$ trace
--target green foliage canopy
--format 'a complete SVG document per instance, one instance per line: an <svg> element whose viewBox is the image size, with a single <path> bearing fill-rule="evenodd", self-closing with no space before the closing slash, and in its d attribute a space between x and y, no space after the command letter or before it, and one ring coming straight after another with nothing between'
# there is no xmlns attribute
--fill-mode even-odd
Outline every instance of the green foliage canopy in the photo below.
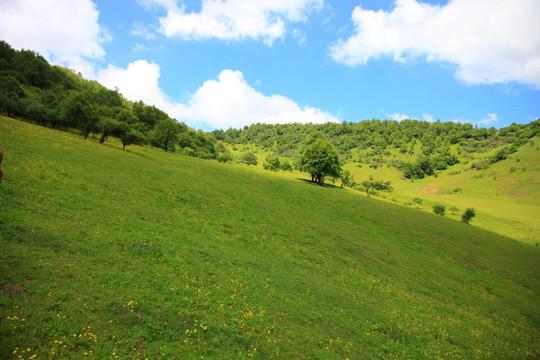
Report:
<svg viewBox="0 0 540 360"><path fill-rule="evenodd" d="M250 165L257 165L258 163L258 159L256 155L252 152L245 152L247 153L243 153L238 159L238 162L246 164L249 166Z"/></svg>
<svg viewBox="0 0 540 360"><path fill-rule="evenodd" d="M274 171L278 172L281 168L280 160L278 156L276 155L268 154L263 164L263 168L267 170Z"/></svg>
<svg viewBox="0 0 540 360"><path fill-rule="evenodd" d="M444 205L440 204L435 204L433 205L432 206L433 212L438 215L444 216L445 214L446 208Z"/></svg>
<svg viewBox="0 0 540 360"><path fill-rule="evenodd" d="M369 179L362 182L362 185L364 188L368 197L373 194L374 194L378 191L382 191L389 192L393 191L393 188L390 181L375 180L371 175Z"/></svg>
<svg viewBox="0 0 540 360"><path fill-rule="evenodd" d="M169 118L167 118L160 121L156 126L154 130L153 143L154 146L164 149L166 152L173 149L175 143L178 142L178 132L176 122Z"/></svg>
<svg viewBox="0 0 540 360"><path fill-rule="evenodd" d="M74 127L80 130L86 140L91 132L96 132L98 129L99 115L95 106L88 101L87 97L80 93L75 93L64 102L60 115L64 124Z"/></svg>
<svg viewBox="0 0 540 360"><path fill-rule="evenodd" d="M304 147L302 147L299 153L295 158L295 168L300 171L309 173L312 177L312 181L320 184L324 183L324 178L328 176L332 177L339 178L341 174L341 165L338 153L332 145L321 137L315 134Z"/></svg>
<svg viewBox="0 0 540 360"><path fill-rule="evenodd" d="M472 208L467 208L461 218L464 223L469 223L472 218L476 216L476 210Z"/></svg>

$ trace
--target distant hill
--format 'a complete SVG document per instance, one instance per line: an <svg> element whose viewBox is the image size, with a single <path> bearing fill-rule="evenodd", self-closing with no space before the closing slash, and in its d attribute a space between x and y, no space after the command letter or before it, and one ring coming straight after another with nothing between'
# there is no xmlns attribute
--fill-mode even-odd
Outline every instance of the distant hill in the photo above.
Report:
<svg viewBox="0 0 540 360"><path fill-rule="evenodd" d="M142 146L124 147L115 137L100 145L98 136L82 137L0 116L0 131L4 156L5 181L0 185L0 359L96 358L100 359L243 358L280 359L284 358L373 359L402 358L427 359L537 359L540 355L540 281L538 277L540 249L451 219L362 196L359 192L301 181L298 174L270 172L240 164L222 164ZM516 152L524 162L531 145L525 145ZM489 171L498 171L499 161Z"/></svg>
<svg viewBox="0 0 540 360"><path fill-rule="evenodd" d="M396 203L430 212L435 204L446 205L446 216L459 220L466 208L474 208L478 210L472 224L533 244L540 243L540 201L540 119L524 126L515 124L498 130L474 127L470 124L429 122L416 120L392 121L369 120L357 123L299 124L268 125L256 124L242 129L214 130L215 138L231 144L233 155L247 151L253 151L260 157L262 164L265 157L278 155L283 160L292 159L309 135L315 132L323 134L331 141L340 154L344 169L352 174L356 183L355 188L362 191L362 182L372 177L384 181L390 181L394 191L388 194L380 193L382 197Z"/></svg>

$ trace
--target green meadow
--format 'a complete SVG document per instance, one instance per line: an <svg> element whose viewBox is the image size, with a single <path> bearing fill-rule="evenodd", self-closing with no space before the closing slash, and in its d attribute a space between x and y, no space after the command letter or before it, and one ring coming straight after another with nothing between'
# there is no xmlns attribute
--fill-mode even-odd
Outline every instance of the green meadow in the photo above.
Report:
<svg viewBox="0 0 540 360"><path fill-rule="evenodd" d="M242 359L536 359L540 357L540 248L473 226L490 221L479 203L456 203L457 207L474 206L480 212L471 225L401 205L366 197L360 192L329 186L315 186L298 173L273 173L257 167L203 160L148 147L128 146L125 151L115 139L104 143L0 116L0 138L4 152L5 180L0 187L0 359ZM461 184L464 194L487 186L494 178L487 173L470 187ZM414 189L429 186L431 179L409 185ZM450 181L438 188L455 186Z"/></svg>
<svg viewBox="0 0 540 360"><path fill-rule="evenodd" d="M394 189L393 193L380 194L390 201L432 213L432 204L442 204L446 206L446 216L459 222L466 208L475 208L478 215L471 220L473 225L534 245L540 242L540 152L538 148L540 144L540 137L534 137L529 143L519 148L517 152L510 154L506 160L491 165L488 169L478 170L471 169L471 164L489 158L505 146L501 146L483 154L475 154L476 157L460 157L461 162L439 173L437 177L429 177L412 181L402 177L402 173L396 169L381 166L375 169L364 164L359 167L354 163L346 164L344 168L349 170L360 181L372 176L377 179L390 180ZM391 149L389 159L410 160L410 156L401 154L397 149ZM422 199L423 204L419 206L412 201L416 198ZM458 211L449 211L454 207Z"/></svg>

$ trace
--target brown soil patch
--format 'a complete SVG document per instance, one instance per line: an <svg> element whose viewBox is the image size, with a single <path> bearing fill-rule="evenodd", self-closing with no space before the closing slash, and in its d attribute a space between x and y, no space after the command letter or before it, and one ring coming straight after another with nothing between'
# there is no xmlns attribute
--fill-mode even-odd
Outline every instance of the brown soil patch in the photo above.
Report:
<svg viewBox="0 0 540 360"><path fill-rule="evenodd" d="M427 186L421 189L422 193L427 194L434 194L439 192L440 190L439 188L433 187L429 187Z"/></svg>

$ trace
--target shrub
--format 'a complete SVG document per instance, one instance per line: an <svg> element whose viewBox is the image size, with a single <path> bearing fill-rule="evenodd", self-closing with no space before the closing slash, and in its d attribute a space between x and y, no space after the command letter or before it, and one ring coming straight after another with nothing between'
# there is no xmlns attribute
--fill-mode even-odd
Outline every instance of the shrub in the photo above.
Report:
<svg viewBox="0 0 540 360"><path fill-rule="evenodd" d="M493 155L490 159L490 161L492 164L506 159L509 152L510 151L506 148L499 150L494 156Z"/></svg>
<svg viewBox="0 0 540 360"><path fill-rule="evenodd" d="M256 156L251 152L247 152L243 154L238 158L238 162L247 164L248 165L256 165L258 164L258 160Z"/></svg>
<svg viewBox="0 0 540 360"><path fill-rule="evenodd" d="M221 152L223 153L219 153L218 158L217 158L219 162L223 163L230 162L232 159L232 157L230 153L228 152Z"/></svg>
<svg viewBox="0 0 540 360"><path fill-rule="evenodd" d="M418 198L414 198L413 201L415 204L419 205L423 205L423 201L422 199L417 197Z"/></svg>
<svg viewBox="0 0 540 360"><path fill-rule="evenodd" d="M432 206L433 212L438 215L444 216L445 214L446 209L444 205L440 204L435 204L433 205Z"/></svg>
<svg viewBox="0 0 540 360"><path fill-rule="evenodd" d="M196 156L196 154L194 150L195 149L193 149L189 147L184 147L186 148L183 148L182 152L185 156L186 155L194 157Z"/></svg>
<svg viewBox="0 0 540 360"><path fill-rule="evenodd" d="M284 171L292 171L293 169L292 165L288 160L284 159L282 159L280 163L281 169Z"/></svg>
<svg viewBox="0 0 540 360"><path fill-rule="evenodd" d="M263 168L266 170L276 171L280 170L281 166L279 157L275 155L270 154L269 156L268 154L263 164Z"/></svg>
<svg viewBox="0 0 540 360"><path fill-rule="evenodd" d="M464 223L469 223L472 218L476 216L476 212L475 209L471 208L467 208L461 218Z"/></svg>

